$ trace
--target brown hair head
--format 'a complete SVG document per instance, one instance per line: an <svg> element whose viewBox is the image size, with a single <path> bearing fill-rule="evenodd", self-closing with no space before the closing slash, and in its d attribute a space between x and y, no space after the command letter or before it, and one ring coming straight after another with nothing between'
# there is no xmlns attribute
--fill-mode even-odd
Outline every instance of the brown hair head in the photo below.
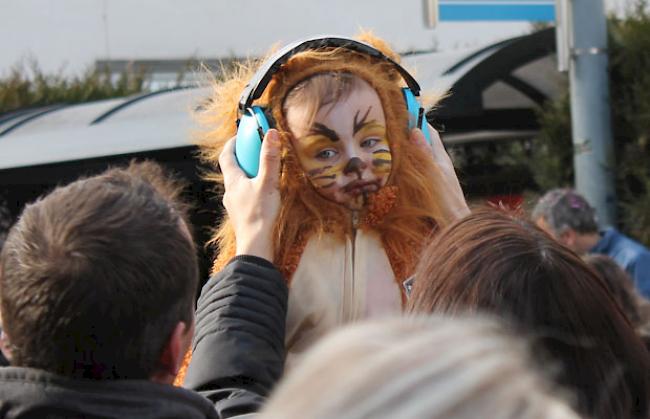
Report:
<svg viewBox="0 0 650 419"><path fill-rule="evenodd" d="M561 365L558 382L576 391L578 406L583 413L595 418L647 417L648 405L650 360L647 351L600 278L576 255L529 222L494 210L479 210L442 231L427 247L418 266L409 310L419 312L456 313L483 311L506 317L524 334L532 338L541 360L549 356Z"/></svg>
<svg viewBox="0 0 650 419"><path fill-rule="evenodd" d="M179 184L164 177L160 167L152 163L132 164L129 170L113 169L101 175L77 181L57 189L27 207L10 232L0 256L0 307L4 327L10 339L13 365L36 368L67 376L100 379L121 378L148 379L156 370L164 346L178 321L192 324L195 295L198 283L198 268L194 244L185 221L184 206L179 199Z"/></svg>

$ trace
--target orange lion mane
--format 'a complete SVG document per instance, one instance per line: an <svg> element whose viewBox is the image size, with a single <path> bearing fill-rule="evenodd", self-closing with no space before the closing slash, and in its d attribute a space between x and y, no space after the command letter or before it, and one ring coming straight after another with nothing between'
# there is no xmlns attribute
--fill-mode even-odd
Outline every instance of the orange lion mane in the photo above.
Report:
<svg viewBox="0 0 650 419"><path fill-rule="evenodd" d="M378 93L383 106L393 161L392 171L388 183L397 189L396 203L390 203L391 211L384 211L382 220L373 222L372 228L380 233L391 262L402 275L411 275L422 245L435 227L447 224L435 180L441 177L431 157L409 139L408 116L401 90L404 85L403 79L391 63L343 48L304 51L291 57L274 75L257 104L263 104L271 108L283 146L282 172L280 184L282 204L274 235L275 245L274 262L285 274L289 280L307 238L314 234L331 233L343 236L351 229L349 210L324 198L316 192L302 171L291 145L291 134L282 110L284 98L295 85L315 74L333 72L345 72L353 74L368 82ZM215 167L225 143L236 134L237 106L241 92L264 60L241 64L220 80L214 83L211 100L198 117L205 130L200 133L198 140L203 158ZM218 254L213 266L213 272L220 270L235 254L235 234L226 215L211 241L218 246ZM398 63L401 59L386 43L369 32L364 32L355 38L373 46ZM208 173L208 178L220 183L222 179L218 173ZM366 219L373 218L373 214L366 214ZM383 204L375 202L375 207Z"/></svg>

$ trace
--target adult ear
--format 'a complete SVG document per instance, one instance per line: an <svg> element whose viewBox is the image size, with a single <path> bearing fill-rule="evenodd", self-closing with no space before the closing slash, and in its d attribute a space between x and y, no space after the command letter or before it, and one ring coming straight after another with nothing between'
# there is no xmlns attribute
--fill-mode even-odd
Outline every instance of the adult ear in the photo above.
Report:
<svg viewBox="0 0 650 419"><path fill-rule="evenodd" d="M567 228L562 231L557 239L561 242L560 243L567 247L568 247L573 250L575 250L577 237L576 233L573 229Z"/></svg>
<svg viewBox="0 0 650 419"><path fill-rule="evenodd" d="M191 344L194 332L194 318L193 316L190 324L180 321L177 323L164 347L159 360L157 369L152 376L150 380L165 384L172 384L182 364L184 356Z"/></svg>
<svg viewBox="0 0 650 419"><path fill-rule="evenodd" d="M11 362L12 357L11 350L10 340L8 335L7 335L5 331L0 329L0 350L7 361Z"/></svg>

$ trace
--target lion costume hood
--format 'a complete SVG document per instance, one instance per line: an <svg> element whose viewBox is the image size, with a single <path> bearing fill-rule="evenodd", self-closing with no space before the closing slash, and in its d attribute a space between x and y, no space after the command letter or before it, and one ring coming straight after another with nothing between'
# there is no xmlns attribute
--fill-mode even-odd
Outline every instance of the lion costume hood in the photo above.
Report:
<svg viewBox="0 0 650 419"><path fill-rule="evenodd" d="M410 139L407 111L401 89L405 82L394 65L387 61L345 48L321 48L299 52L287 60L274 74L271 81L257 102L271 109L282 143L282 166L280 179L281 209L275 228L275 252L273 261L290 283L289 309L286 340L289 357L301 352L323 334L338 325L361 318L399 312L404 299L402 284L413 273L420 251L432 232L452 219L444 211L436 182L441 178L431 157ZM367 82L379 96L386 120L386 132L392 158L392 165L387 184L371 195L361 211L353 211L322 196L312 185L302 169L292 145L292 137L283 108L285 98L297 84L315 75L325 73L349 73ZM230 75L214 83L214 95L198 117L206 128L199 138L203 158L215 166L226 142L236 134L239 96L262 62L239 65ZM236 238L226 215L214 238L219 250L212 270L219 271L235 254ZM356 39L371 45L398 63L400 58L385 42L365 32ZM209 178L221 183L219 173L212 173Z"/></svg>

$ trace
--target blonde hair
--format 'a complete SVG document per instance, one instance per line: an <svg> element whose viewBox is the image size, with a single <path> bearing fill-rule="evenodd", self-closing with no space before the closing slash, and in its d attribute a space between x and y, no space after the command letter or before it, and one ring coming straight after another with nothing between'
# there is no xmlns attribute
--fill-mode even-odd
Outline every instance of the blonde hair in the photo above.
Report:
<svg viewBox="0 0 650 419"><path fill-rule="evenodd" d="M549 382L531 367L527 343L511 336L501 325L490 319L475 318L411 317L354 325L330 335L307 354L303 362L278 386L259 419L290 419L294 418L333 419L389 418L410 419L436 418L459 419L485 417L496 419L574 419L578 417L563 400L551 392Z"/></svg>

